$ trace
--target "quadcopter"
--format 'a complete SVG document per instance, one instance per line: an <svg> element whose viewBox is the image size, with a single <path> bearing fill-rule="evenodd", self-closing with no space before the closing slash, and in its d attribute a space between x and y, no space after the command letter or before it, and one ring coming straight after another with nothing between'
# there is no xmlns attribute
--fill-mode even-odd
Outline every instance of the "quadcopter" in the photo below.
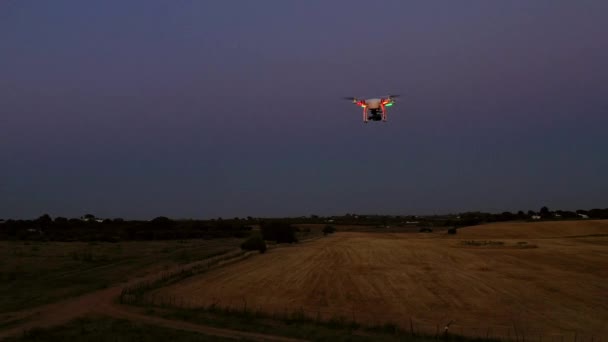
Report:
<svg viewBox="0 0 608 342"><path fill-rule="evenodd" d="M387 121L387 111L386 107L390 107L395 103L394 99L400 95L389 95L384 98L359 99L354 97L345 97L345 99L351 100L355 104L363 108L363 120L365 124L370 120L375 121L379 121L381 120L385 122Z"/></svg>

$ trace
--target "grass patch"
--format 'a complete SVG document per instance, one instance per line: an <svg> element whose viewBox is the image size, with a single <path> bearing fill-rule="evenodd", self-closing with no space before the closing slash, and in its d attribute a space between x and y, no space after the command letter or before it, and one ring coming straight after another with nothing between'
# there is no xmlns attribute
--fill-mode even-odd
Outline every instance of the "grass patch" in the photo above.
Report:
<svg viewBox="0 0 608 342"><path fill-rule="evenodd" d="M519 248L537 248L539 247L535 244L529 244L528 242L524 241L519 241L521 242L517 242L517 244L515 246Z"/></svg>
<svg viewBox="0 0 608 342"><path fill-rule="evenodd" d="M246 255L248 251L240 251L233 253L217 253L211 257L205 262L197 264L187 268L183 268L177 271L170 273L166 273L154 280L140 282L132 286L126 287L123 289L119 298L119 302L123 304L140 304L145 302L145 295L150 291L162 287L167 286L180 281L184 279L207 271L213 267L225 261L239 258Z"/></svg>
<svg viewBox="0 0 608 342"><path fill-rule="evenodd" d="M508 248L523 249L538 248L537 244L530 244L525 241L519 241L515 243L506 243L502 241L484 240L465 240L460 242L460 246L461 245L469 247L493 247L497 248L501 247Z"/></svg>
<svg viewBox="0 0 608 342"><path fill-rule="evenodd" d="M467 246L503 246L505 243L501 241L483 240L485 241L471 240L464 240L466 241L461 241L461 244Z"/></svg>
<svg viewBox="0 0 608 342"><path fill-rule="evenodd" d="M174 342L191 341L234 341L231 339L209 336L198 333L141 324L130 321L101 317L88 317L75 320L65 325L47 329L33 329L25 333L20 337L4 339L8 342L51 341L86 341L91 342L120 341L157 341L161 342L170 341Z"/></svg>
<svg viewBox="0 0 608 342"><path fill-rule="evenodd" d="M468 338L456 335L435 336L419 334L413 331L401 330L394 322L375 326L365 326L342 317L336 317L326 320L306 316L302 311L296 311L289 313L271 314L245 309L239 309L221 308L213 305L206 308L189 309L170 307L155 307L147 306L146 313L169 319L186 321L192 323L208 325L222 328L253 332L317 341L431 341L439 339L450 341L496 341L489 339Z"/></svg>
<svg viewBox="0 0 608 342"><path fill-rule="evenodd" d="M157 269L168 268L194 261L206 259L239 248L240 239L216 239L214 240L154 241L139 241L115 243L103 242L76 242L0 241L0 313L20 310L79 295L125 281L127 276L142 276L152 268Z"/></svg>

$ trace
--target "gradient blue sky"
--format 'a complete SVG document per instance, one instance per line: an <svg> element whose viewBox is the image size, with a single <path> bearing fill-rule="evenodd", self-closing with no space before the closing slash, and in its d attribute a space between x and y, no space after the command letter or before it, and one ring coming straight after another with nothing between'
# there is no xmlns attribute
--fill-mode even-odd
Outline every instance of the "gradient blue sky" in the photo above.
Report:
<svg viewBox="0 0 608 342"><path fill-rule="evenodd" d="M273 0L245 1L4 1L0 2L0 218L34 218L43 213L72 217L89 212L102 217L151 218L162 215L178 218L196 218L361 213L400 214L444 213L469 210L500 211L547 207L566 209L608 207L608 1L519 0L515 1L295 1ZM344 96L376 96L388 93L402 94L401 102L391 108L388 123L361 123L360 109L340 98Z"/></svg>

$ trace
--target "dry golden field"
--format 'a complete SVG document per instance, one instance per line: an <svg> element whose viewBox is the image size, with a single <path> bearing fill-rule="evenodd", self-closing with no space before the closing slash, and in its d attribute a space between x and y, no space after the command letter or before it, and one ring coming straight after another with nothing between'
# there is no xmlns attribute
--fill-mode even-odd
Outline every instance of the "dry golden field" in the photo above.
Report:
<svg viewBox="0 0 608 342"><path fill-rule="evenodd" d="M499 223L460 229L456 236L442 233L379 233L339 232L329 237L288 247L272 249L266 253L186 280L151 294L155 299L194 307L214 304L277 313L302 311L313 318L318 317L327 319L339 316L367 324L395 323L405 328L432 333L453 319L450 331L467 335L539 338L571 337L604 339L608 334L608 221L572 221L532 223Z"/></svg>

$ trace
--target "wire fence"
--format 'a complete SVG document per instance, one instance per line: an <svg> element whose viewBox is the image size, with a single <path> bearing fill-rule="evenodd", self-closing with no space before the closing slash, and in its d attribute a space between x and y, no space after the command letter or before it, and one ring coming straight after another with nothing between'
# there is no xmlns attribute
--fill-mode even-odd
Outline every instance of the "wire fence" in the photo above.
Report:
<svg viewBox="0 0 608 342"><path fill-rule="evenodd" d="M396 315L373 313L355 310L332 310L307 307L293 308L265 306L252 306L245 299L228 301L215 298L210 303L177 296L158 293L151 293L143 298L142 304L180 309L205 309L218 310L235 314L247 314L267 318L288 319L312 322L324 322L335 321L340 322L344 325L357 325L371 327L393 326L401 333L415 335L442 336L446 334L484 339L492 339L510 341L569 342L599 342L607 340L605 336L592 334L581 331L565 329L553 329L550 333L546 330L536 330L524 325L506 321L503 325L486 326L482 323L475 325L459 323L457 319L446 319L433 323L413 316L405 319L396 319Z"/></svg>

